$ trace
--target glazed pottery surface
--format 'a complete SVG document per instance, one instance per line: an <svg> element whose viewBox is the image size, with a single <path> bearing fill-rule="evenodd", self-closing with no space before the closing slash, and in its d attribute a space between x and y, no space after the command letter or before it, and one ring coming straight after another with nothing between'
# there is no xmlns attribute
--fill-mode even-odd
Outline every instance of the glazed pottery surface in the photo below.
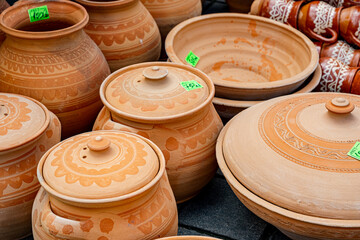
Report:
<svg viewBox="0 0 360 240"><path fill-rule="evenodd" d="M320 54L319 52L320 58L327 57L334 58L342 62L342 63L351 67L356 67L359 65L360 55L360 50L356 50L353 48L347 43L344 41L340 40L333 44L320 43L316 43L320 48Z"/></svg>
<svg viewBox="0 0 360 240"><path fill-rule="evenodd" d="M360 235L360 216L357 210L359 201L358 184L360 162L346 155L358 139L358 133L360 125L360 97L355 95L334 93L309 93L282 97L267 101L246 110L239 114L229 122L219 136L217 147L217 158L219 165L227 180L241 201L252 211L260 217L277 227L293 239L358 239Z"/></svg>
<svg viewBox="0 0 360 240"><path fill-rule="evenodd" d="M49 1L45 2L30 2L11 7L4 11L0 17L1 28L8 35L0 49L0 91L16 93L32 97L40 101L59 118L62 124L62 137L65 138L78 133L89 130L102 106L99 95L99 88L101 83L110 72L104 56L96 45L86 34L82 29L88 21L88 16L85 9L79 5L70 1ZM28 9L46 5L49 11L50 19L30 23Z"/></svg>
<svg viewBox="0 0 360 240"><path fill-rule="evenodd" d="M140 0L120 0L108 1L76 0L85 7L89 14L90 21L85 28L86 32L99 47L104 54L112 72L126 66L133 64L142 62L158 60L160 56L161 46L161 39L159 31L155 21L148 11L143 5Z"/></svg>
<svg viewBox="0 0 360 240"><path fill-rule="evenodd" d="M56 145L46 153L40 161L38 168L38 177L42 187L35 200L32 215L34 239L56 239L60 238L73 239L115 239L121 235L121 239L151 239L176 235L178 227L176 203L165 170L165 159L159 148L152 142L138 135L117 131L95 131L74 136Z"/></svg>
<svg viewBox="0 0 360 240"><path fill-rule="evenodd" d="M360 1L358 0L322 0L325 2L331 5L331 6L338 7L345 7L358 6L360 5Z"/></svg>
<svg viewBox="0 0 360 240"><path fill-rule="evenodd" d="M304 35L298 31L286 25L262 17L242 14L222 13L220 14L211 14L193 18L179 24L170 32L166 40L166 51L171 61L177 63L188 64L185 59L191 50L200 59L196 67L210 76L216 86L216 96L230 99L245 100L262 100L290 93L297 89L315 70L318 63L318 55L314 44ZM203 26L212 26L210 28Z"/></svg>
<svg viewBox="0 0 360 240"><path fill-rule="evenodd" d="M170 183L175 195L177 202L185 201L196 195L210 180L214 175L217 169L216 159L214 154L216 138L223 125L211 102L214 95L214 85L206 75L197 69L184 65L162 62L156 62L133 65L119 70L108 77L102 85L100 94L105 106L95 122L93 130L106 129L113 129L134 132L151 140L159 146L165 156L167 172L169 176ZM179 83L194 80L203 87L188 91Z"/></svg>
<svg viewBox="0 0 360 240"><path fill-rule="evenodd" d="M202 5L200 0L141 0L141 1L154 18L159 28L163 41L164 41L169 31L175 26L181 22L190 18L201 15Z"/></svg>
<svg viewBox="0 0 360 240"><path fill-rule="evenodd" d="M240 112L256 104L263 102L264 101L248 101L234 100L222 98L214 97L213 101L212 101L214 105L216 110L222 119L226 121L230 120L232 118ZM321 77L321 69L320 65L319 65L316 70L295 92L291 93L292 94L303 93L307 93L313 91L318 85L320 81Z"/></svg>
<svg viewBox="0 0 360 240"><path fill-rule="evenodd" d="M36 194L40 186L36 176L36 169L38 162L43 154L51 147L60 141L60 123L56 116L47 110L44 105L33 99L20 95L4 93L0 93L0 140L1 144L0 149L0 233L1 239L18 239L31 234L31 209Z"/></svg>
<svg viewBox="0 0 360 240"><path fill-rule="evenodd" d="M315 40L322 41L328 43L333 43L337 41L339 33L340 17L340 13L343 7L336 8L324 2L320 1L315 1L306 4L302 7L301 7L298 18L298 29L304 33L310 38Z"/></svg>
<svg viewBox="0 0 360 240"><path fill-rule="evenodd" d="M359 22L360 16L360 6L354 6L352 7L343 9L341 12L340 19L340 33L341 35L348 43L358 45L356 46L360 47L360 26Z"/></svg>

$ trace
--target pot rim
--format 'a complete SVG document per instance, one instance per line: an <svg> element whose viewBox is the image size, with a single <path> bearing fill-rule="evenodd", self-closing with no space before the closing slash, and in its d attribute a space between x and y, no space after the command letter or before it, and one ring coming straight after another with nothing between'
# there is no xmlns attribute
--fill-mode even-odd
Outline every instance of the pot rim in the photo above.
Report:
<svg viewBox="0 0 360 240"><path fill-rule="evenodd" d="M311 216L291 211L285 208L279 206L267 201L259 196L255 194L248 189L238 181L229 168L226 162L225 158L223 154L223 143L226 132L230 125L234 120L234 118L232 118L221 131L217 140L216 149L216 156L219 167L224 175L229 185L234 188L245 198L253 204L260 206L275 214L276 214L292 219L309 224L320 225L320 226L340 228L360 228L360 220L349 220L335 219L319 217ZM274 222L272 222L273 225L278 225ZM267 221L266 219L263 220Z"/></svg>
<svg viewBox="0 0 360 240"><path fill-rule="evenodd" d="M243 82L241 86L235 87L237 89L255 90L262 89L272 89L294 84L303 81L314 72L318 64L319 56L315 46L309 38L299 31L285 24L268 19L263 17L246 14L236 13L213 13L192 18L184 21L179 24L172 29L167 36L165 42L165 50L167 54L170 61L177 63L183 63L180 59L175 53L173 46L173 43L176 36L182 29L192 24L201 22L209 19L228 18L241 18L274 25L279 28L284 29L300 38L307 46L310 53L310 61L306 68L297 74L291 77L284 79L271 82L259 83L254 83L248 82L244 83ZM215 84L215 86L218 85L222 87L226 87L230 89L234 89L234 85L226 82L222 82L221 84Z"/></svg>
<svg viewBox="0 0 360 240"><path fill-rule="evenodd" d="M119 116L125 119L137 122L146 123L150 123L154 124L157 123L161 123L172 122L186 117L190 115L198 113L202 110L207 106L211 104L215 94L215 87L213 83L209 77L204 73L200 70L192 67L180 64L168 62L145 62L131 65L120 69L110 74L103 82L100 87L100 96L101 100L107 109ZM130 114L119 110L110 104L106 99L105 92L109 84L117 77L123 72L130 71L137 68L142 67L149 67L154 66L171 66L179 68L190 72L198 76L207 84L209 92L207 99L202 103L196 107L186 112L181 113L170 116L162 117L146 117L138 116L134 114Z"/></svg>
<svg viewBox="0 0 360 240"><path fill-rule="evenodd" d="M89 21L89 16L85 8L79 4L71 1L59 0L45 0L47 1L41 0L43 1L29 2L12 6L3 11L0 17L0 29L8 35L15 37L27 39L45 39L54 38L65 35L70 34L83 29ZM4 19L7 16L12 16L14 11L17 9L22 8L30 9L54 3L59 3L64 4L71 5L80 10L83 14L83 18L78 22L69 27L63 28L58 30L38 32L32 31L26 31L18 30L5 24Z"/></svg>
<svg viewBox="0 0 360 240"><path fill-rule="evenodd" d="M140 1L138 0L117 0L107 1L101 2L103 1L83 0L74 0L77 2L85 6L90 7L101 7L105 8L106 7L113 7L120 6L133 2Z"/></svg>
<svg viewBox="0 0 360 240"><path fill-rule="evenodd" d="M6 145L4 148L0 147L0 153L2 153L13 150L20 147L21 148L27 146L27 145L41 137L49 126L50 124L50 110L49 110L40 102L32 98L18 94L10 93L4 93L7 94L13 95L15 96L25 98L33 102L39 106L41 107L44 112L45 116L45 120L43 126L33 135L28 138L24 139L24 140L17 144L7 148Z"/></svg>
<svg viewBox="0 0 360 240"><path fill-rule="evenodd" d="M46 152L41 158L38 164L37 169L37 174L38 180L41 185L46 191L46 192L60 200L69 203L77 203L90 205L97 205L101 204L112 203L129 199L134 197L154 187L160 180L165 173L165 158L160 149L157 145L148 139L137 134L124 131L112 130L102 130L99 132L106 132L123 133L132 135L139 138L147 143L154 151L157 155L159 160L159 169L157 173L153 179L148 183L142 187L137 190L127 194L121 196L108 198L88 199L73 197L60 193L47 184L42 174L43 170L43 166L49 154L57 147L63 142L60 142L55 145Z"/></svg>

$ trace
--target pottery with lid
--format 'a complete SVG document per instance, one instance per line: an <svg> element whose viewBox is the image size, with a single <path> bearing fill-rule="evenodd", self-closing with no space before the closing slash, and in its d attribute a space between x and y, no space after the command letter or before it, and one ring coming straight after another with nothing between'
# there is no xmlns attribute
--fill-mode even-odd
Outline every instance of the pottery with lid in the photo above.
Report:
<svg viewBox="0 0 360 240"><path fill-rule="evenodd" d="M203 72L188 66L164 62L148 62L123 68L110 75L101 86L100 96L105 106L99 114L94 126L93 130L106 129L115 129L133 132L148 138L157 144L165 155L167 172L169 176L170 183L174 192L177 202L185 201L198 193L202 187L206 185L215 173L217 168L214 152L216 139L223 125L211 102L214 95L214 86L210 79Z"/></svg>
<svg viewBox="0 0 360 240"><path fill-rule="evenodd" d="M18 239L31 234L31 209L36 194L40 186L36 176L36 169L38 162L43 154L51 147L60 141L60 123L56 116L52 113L41 103L33 99L20 95L4 93L0 93L0 195L0 236L4 239Z"/></svg>
<svg viewBox="0 0 360 240"><path fill-rule="evenodd" d="M292 239L360 239L359 189L360 169L360 161L347 155L354 145L360 138L360 97L356 95L336 93L309 93L276 98L254 106L240 113L229 122L220 135L217 146L217 158L219 165L227 180L238 197L248 208L260 217L277 227Z"/></svg>
<svg viewBox="0 0 360 240"><path fill-rule="evenodd" d="M165 170L165 159L159 148L153 142L138 135L126 132L116 131L95 131L74 136L54 146L41 159L37 171L39 180L42 187L35 200L33 211L33 231L34 239L56 239L60 238L73 239L113 239L121 236L121 239L152 239L158 236L162 237L176 235L178 226L176 203Z"/></svg>

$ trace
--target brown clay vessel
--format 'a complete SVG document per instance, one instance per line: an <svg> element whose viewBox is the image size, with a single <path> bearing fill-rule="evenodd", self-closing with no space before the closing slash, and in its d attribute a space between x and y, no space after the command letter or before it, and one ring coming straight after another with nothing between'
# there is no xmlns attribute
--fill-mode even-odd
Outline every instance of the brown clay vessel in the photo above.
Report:
<svg viewBox="0 0 360 240"><path fill-rule="evenodd" d="M331 5L331 6L338 7L345 7L358 6L360 5L360 1L358 0L322 0L325 2ZM313 0L307 0L309 2Z"/></svg>
<svg viewBox="0 0 360 240"><path fill-rule="evenodd" d="M47 150L60 141L60 135L61 129L59 120L54 114L48 111L44 105L33 99L20 95L4 93L0 93L0 200L0 233L1 239L19 239L31 234L31 211L33 202L36 194L40 186L36 176L36 167L41 157Z"/></svg>
<svg viewBox="0 0 360 240"><path fill-rule="evenodd" d="M165 159L159 148L152 142L138 135L117 131L97 131L74 136L56 145L45 154L40 161L37 171L39 180L42 187L35 200L32 215L33 235L35 240L68 239L87 239L91 240L106 239L151 239L176 235L178 228L178 221L176 203L165 170Z"/></svg>
<svg viewBox="0 0 360 240"><path fill-rule="evenodd" d="M360 26L359 22L360 16L360 6L355 6L347 8L346 8L341 11L340 18L340 33L341 35L348 43L358 45L356 46L360 47Z"/></svg>

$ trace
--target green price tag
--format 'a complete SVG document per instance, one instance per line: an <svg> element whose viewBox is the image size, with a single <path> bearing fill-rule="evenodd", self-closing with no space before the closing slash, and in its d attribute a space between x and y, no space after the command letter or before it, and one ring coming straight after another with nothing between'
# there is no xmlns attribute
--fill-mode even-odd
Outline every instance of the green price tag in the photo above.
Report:
<svg viewBox="0 0 360 240"><path fill-rule="evenodd" d="M33 22L46 19L49 19L49 14L47 6L46 5L44 6L38 7L36 8L28 9L29 19L30 17L30 22Z"/></svg>
<svg viewBox="0 0 360 240"><path fill-rule="evenodd" d="M187 64L188 63L194 67L196 66L200 59L199 57L195 55L192 51L190 51L185 60L186 60Z"/></svg>
<svg viewBox="0 0 360 240"><path fill-rule="evenodd" d="M360 160L360 142L356 142L354 146L352 148L348 153L349 156L354 158L358 160Z"/></svg>
<svg viewBox="0 0 360 240"><path fill-rule="evenodd" d="M185 87L185 90L189 91L200 88L203 88L203 86L196 81L194 80L189 80L191 81L186 81L180 82L181 85L184 89Z"/></svg>

